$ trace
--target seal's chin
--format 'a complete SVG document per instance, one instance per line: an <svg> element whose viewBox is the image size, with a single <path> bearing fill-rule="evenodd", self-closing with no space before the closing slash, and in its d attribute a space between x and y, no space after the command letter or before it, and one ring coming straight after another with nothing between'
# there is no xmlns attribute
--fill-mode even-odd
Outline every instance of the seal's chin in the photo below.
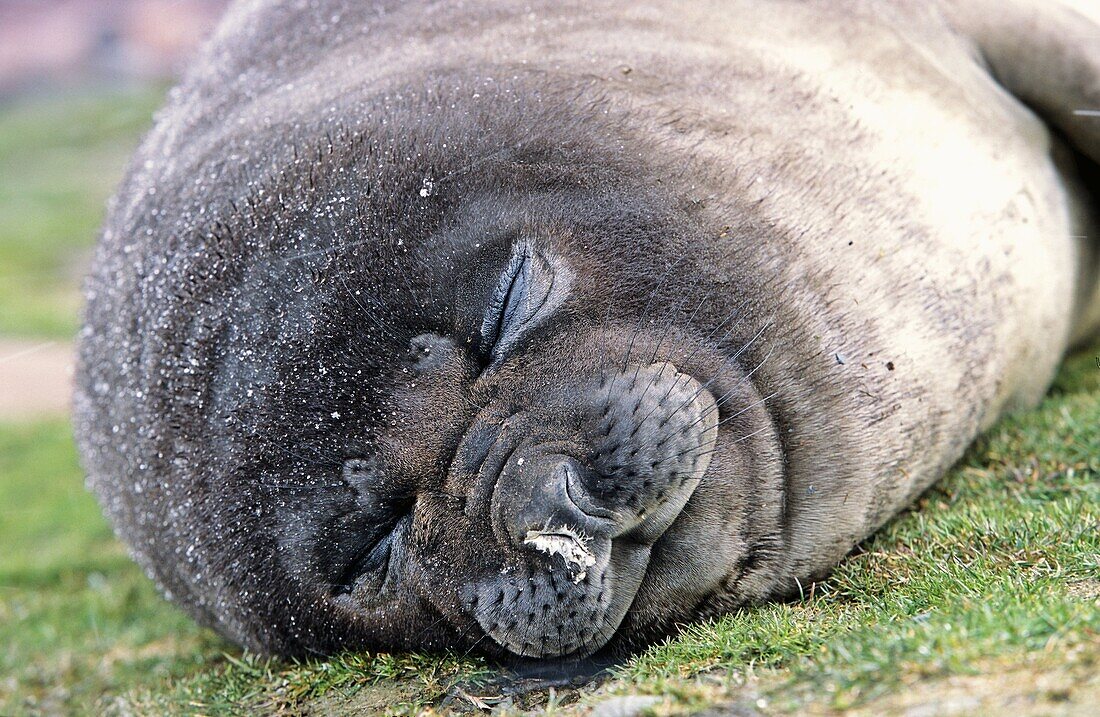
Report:
<svg viewBox="0 0 1100 717"><path fill-rule="evenodd" d="M558 413L551 419L534 406L507 421L496 442L504 446L488 453L508 456L504 461L484 460L476 483L489 487L488 517L493 540L483 548L499 555L498 568L485 573L464 588L463 603L486 635L511 654L528 657L586 656L604 646L615 633L643 582L653 546L677 518L707 471L718 434L718 404L708 387L666 361L609 372L579 392L567 421L561 419L562 405L545 407ZM559 435L546 427L578 426L570 435ZM476 419L470 433L481 435Z"/></svg>

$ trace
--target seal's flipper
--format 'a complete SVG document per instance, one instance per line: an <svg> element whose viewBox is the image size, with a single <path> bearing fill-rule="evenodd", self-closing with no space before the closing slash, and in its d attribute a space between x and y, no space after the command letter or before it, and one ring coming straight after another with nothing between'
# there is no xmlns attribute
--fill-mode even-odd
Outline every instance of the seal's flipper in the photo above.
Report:
<svg viewBox="0 0 1100 717"><path fill-rule="evenodd" d="M997 82L1035 112L1047 124L1056 130L1084 160L1075 163L1097 210L1079 220L1080 272L1073 344L1081 346L1100 333L1100 199L1100 3L1089 0L941 0L947 19L959 32L971 40Z"/></svg>
<svg viewBox="0 0 1100 717"><path fill-rule="evenodd" d="M943 4L949 19L958 30L973 40L998 82L1035 111L1049 124L1062 132L1080 152L1095 162L1100 162L1100 9L1086 9L1086 3L1072 0L993 0L989 2L970 0L945 0Z"/></svg>

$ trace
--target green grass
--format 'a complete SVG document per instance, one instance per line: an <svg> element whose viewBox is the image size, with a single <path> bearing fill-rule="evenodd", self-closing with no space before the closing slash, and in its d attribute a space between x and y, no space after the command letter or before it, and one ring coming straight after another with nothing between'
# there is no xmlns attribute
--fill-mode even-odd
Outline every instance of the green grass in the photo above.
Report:
<svg viewBox="0 0 1100 717"><path fill-rule="evenodd" d="M1072 705L1083 689L1100 698L1100 685L1089 677L1100 671L1100 378L1091 354L1069 361L1047 400L1035 411L1006 419L978 442L946 479L862 546L825 581L811 587L803 600L760 607L686 629L678 638L653 647L623 667L594 695L583 692L536 695L532 701L551 700L561 714L575 711L577 703L618 694L660 695L657 713L682 713L720 700L745 700L770 712L864 708L874 713L924 685L951 679L1012 679L1016 687L1031 675L1044 675L1036 704ZM114 540L83 484L65 423L56 420L27 426L0 426L0 641L0 715L25 711L214 714L237 712L414 713L441 700L458 681L476 685L490 674L479 660L424 656L348 655L326 661L287 663L244 656L164 603ZM492 695L492 688L468 687L456 699L467 706L465 694ZM1053 678L1062 688L1044 687Z"/></svg>
<svg viewBox="0 0 1100 717"><path fill-rule="evenodd" d="M78 286L103 216L105 202L144 131L150 126L152 112L163 99L163 91L158 88L60 97L45 97L0 107L0 334L58 338L71 336L77 328Z"/></svg>
<svg viewBox="0 0 1100 717"><path fill-rule="evenodd" d="M220 644L163 601L113 537L91 496L85 492L66 421L54 421L26 426L3 425L0 434L0 616L0 713L86 711L100 699L145 681L179 674L198 667L220 648Z"/></svg>

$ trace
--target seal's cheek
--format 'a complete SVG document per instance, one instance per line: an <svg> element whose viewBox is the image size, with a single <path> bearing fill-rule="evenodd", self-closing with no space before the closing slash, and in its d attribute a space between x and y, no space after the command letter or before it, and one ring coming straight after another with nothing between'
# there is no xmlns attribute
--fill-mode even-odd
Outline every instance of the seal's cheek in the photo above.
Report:
<svg viewBox="0 0 1100 717"><path fill-rule="evenodd" d="M732 611L743 605L765 599L786 569L784 460L779 439L761 398L748 383L732 382L722 394L731 396L720 423L720 433L706 475L674 522L653 546L646 578L607 651L622 655L673 632L675 625Z"/></svg>

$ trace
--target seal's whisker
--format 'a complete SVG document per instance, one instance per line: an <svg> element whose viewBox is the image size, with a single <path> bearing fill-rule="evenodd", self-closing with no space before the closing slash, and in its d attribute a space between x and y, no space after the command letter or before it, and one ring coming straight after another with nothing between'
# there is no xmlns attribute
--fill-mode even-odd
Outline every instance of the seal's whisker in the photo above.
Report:
<svg viewBox="0 0 1100 717"><path fill-rule="evenodd" d="M651 364L655 362L657 354L660 350L661 345L671 332L676 320L681 314L680 310L685 301L686 297L682 292L668 312L668 316L663 329L655 344L648 363ZM693 317L701 307L705 298L696 307L691 316Z"/></svg>
<svg viewBox="0 0 1100 717"><path fill-rule="evenodd" d="M482 635L470 645L470 647L460 656L464 658L468 657L473 651L479 645L490 636L488 632L482 629ZM465 639L467 633L468 633L472 630L472 626L471 626L464 629L462 633L459 636L459 640Z"/></svg>
<svg viewBox="0 0 1100 717"><path fill-rule="evenodd" d="M285 257L281 260L286 263L318 255L329 254L364 245L373 243L377 240L371 239L365 239L358 241L345 243L324 248L309 251Z"/></svg>
<svg viewBox="0 0 1100 717"><path fill-rule="evenodd" d="M766 430L771 426L765 425L758 429L740 437L731 442L731 444L735 444L740 443Z"/></svg>
<svg viewBox="0 0 1100 717"><path fill-rule="evenodd" d="M524 148L525 143L521 142L511 146L505 146L498 150L466 164L440 177L436 182L437 185L441 184L461 175L465 174L474 169L489 162L502 157L510 153L514 153L518 152Z"/></svg>
<svg viewBox="0 0 1100 717"><path fill-rule="evenodd" d="M778 395L778 390L761 399L749 404L736 413L718 421L715 425L716 428L741 415L746 411L755 406L762 405L768 400ZM692 427L697 424L715 411L719 409L720 404L716 402L713 406L707 409L692 423L678 430L682 431Z"/></svg>
<svg viewBox="0 0 1100 717"><path fill-rule="evenodd" d="M737 319L722 335L719 339L713 342L720 347L738 325L744 316L741 312L750 302L752 296L746 296L720 323L710 330L693 352L687 356L689 360L704 345L708 344L716 333L728 322L736 316ZM782 268L777 266L772 272L768 284L778 284L778 279ZM765 322L765 327L774 320L774 315ZM744 348L744 346L731 358L736 359ZM755 340L756 336L750 341Z"/></svg>
<svg viewBox="0 0 1100 717"><path fill-rule="evenodd" d="M413 288L412 283L397 252L397 246L401 245L400 238L397 243L391 242L387 243L393 262L394 267L400 275L406 291L413 300L416 307L415 315L420 315L425 306L423 301Z"/></svg>
<svg viewBox="0 0 1100 717"><path fill-rule="evenodd" d="M614 635L614 633L617 627L610 624L608 616L606 609L595 627L595 631L600 640L600 644L606 645ZM610 634L605 630L610 629Z"/></svg>
<svg viewBox="0 0 1100 717"><path fill-rule="evenodd" d="M764 405L769 400L780 394L776 391L744 407L739 411L719 421L715 426L716 428L741 415L750 409L755 407Z"/></svg>
<svg viewBox="0 0 1100 717"><path fill-rule="evenodd" d="M400 338L393 333L388 326L384 323L360 301L360 295L353 291L348 283L344 275L338 274L339 279L352 300L362 310L364 317L368 319L375 327L385 334L397 344L403 343ZM379 311L380 307L376 305L374 310Z"/></svg>
<svg viewBox="0 0 1100 717"><path fill-rule="evenodd" d="M734 386L715 400L714 404L703 411L701 418L714 411L719 410L732 399L734 392L746 381L751 378L756 371L761 368L774 352L773 346L764 357L748 372L738 379Z"/></svg>
<svg viewBox="0 0 1100 717"><path fill-rule="evenodd" d="M440 611L441 613L438 618L432 621L419 632L413 642L419 643L420 639L429 631L447 619L447 616Z"/></svg>
<svg viewBox="0 0 1100 717"><path fill-rule="evenodd" d="M685 449L676 454L666 457L652 466L656 467L704 446L708 444L704 442ZM731 441L730 446L744 441L768 429L770 425L764 425L758 429ZM711 454L718 450L719 446L715 445L715 447L697 454L696 458Z"/></svg>
<svg viewBox="0 0 1100 717"><path fill-rule="evenodd" d="M696 345L692 352L685 357L683 363L687 364L691 359L714 334L718 328L725 326L725 323L735 316L739 315L740 309L745 306L747 299L742 301L740 305L732 311L727 316L717 327L707 334L705 339L701 343ZM711 378L697 389L692 397L688 399L684 404L672 411L666 420L671 419L674 415L687 406L691 406L691 403L702 389L714 383L715 378ZM719 344L726 340L730 331L734 330L740 322L740 317L734 323L718 341ZM673 386L669 386L669 388L662 397L658 405L659 407L671 395ZM728 365L731 361L736 360L738 353L730 360L723 361L724 366ZM654 407L645 418L648 419L656 408ZM752 341L756 341L756 337L753 337Z"/></svg>
<svg viewBox="0 0 1100 717"><path fill-rule="evenodd" d="M740 377L735 383L723 396L715 400L713 407L708 407L698 419L687 427L680 427L668 432L657 442L656 446L661 446L679 432L688 427L695 425L713 410L718 410L722 402L729 399L737 389L755 373L767 360L771 355L774 349L770 349L767 355L751 370L746 374ZM664 418L658 427L665 425L676 415L683 410L706 388L716 379L712 379L701 385L692 396ZM745 349L755 341L770 324L770 319L761 329L741 350Z"/></svg>
<svg viewBox="0 0 1100 717"><path fill-rule="evenodd" d="M671 382L665 393L659 401L657 401L644 418L637 423L636 430L639 430L644 423L660 408L663 406L665 400L667 400L671 393L679 384L681 380L692 381L690 375L686 374L682 374Z"/></svg>
<svg viewBox="0 0 1100 717"><path fill-rule="evenodd" d="M714 334L719 329L735 316L739 316L740 310L747 304L747 299L738 306L732 310L722 322L712 329L702 341L683 359L682 364L686 365L709 340ZM669 387L661 399L647 415L642 422L644 423L663 403L669 396L675 385L673 382ZM729 334L741 322L739 317L718 342L718 345L727 338ZM713 381L713 379L701 387L705 387Z"/></svg>
<svg viewBox="0 0 1100 717"><path fill-rule="evenodd" d="M763 365L771 355L774 349L770 349L768 353L755 367L742 377L724 394L715 400L714 404L703 411L699 417L692 423L676 430L684 430L695 425L715 410L719 410L723 406L731 399L734 392ZM644 422L656 409L654 407L642 422ZM670 436L666 435L658 444L659 446Z"/></svg>
<svg viewBox="0 0 1100 717"><path fill-rule="evenodd" d="M671 382L663 395L654 405L647 414L638 424L639 427L643 424L661 407L671 394L678 384L679 378L675 381ZM697 313L706 302L713 298L714 292L712 291L703 298L692 313L687 322L689 327L692 323ZM699 344L690 352L686 358L681 361L681 364L686 364L697 352L702 344ZM656 348L654 354L654 360L656 355Z"/></svg>
<svg viewBox="0 0 1100 717"><path fill-rule="evenodd" d="M469 613L470 619L468 623L457 635L457 642L460 643L465 640L467 635L475 630L480 630L482 634L478 639L474 641L461 657L466 657L483 641L490 636L488 632L481 628L474 613Z"/></svg>
<svg viewBox="0 0 1100 717"><path fill-rule="evenodd" d="M666 424L683 409L690 405L701 392L706 389L718 379L718 375L699 385L697 390L675 409L663 418L660 425L662 426ZM771 324L771 318L764 324L751 339L749 339L730 359L731 362L736 360L742 352L748 349L751 345L757 341L764 332Z"/></svg>
<svg viewBox="0 0 1100 717"><path fill-rule="evenodd" d="M600 374L601 382L608 379L607 359L608 357L608 341L600 341ZM610 324L611 311L614 303L609 300L605 314L604 326ZM609 393L608 399L611 397Z"/></svg>
<svg viewBox="0 0 1100 717"><path fill-rule="evenodd" d="M734 445L742 442L758 434L767 430L771 426L765 425L747 434L741 436L729 442L729 444ZM700 456L707 455L719 449L719 446L716 446L710 450L697 454ZM701 444L695 448L697 448L706 444Z"/></svg>
<svg viewBox="0 0 1100 717"><path fill-rule="evenodd" d="M695 451L708 444L705 442L690 447L683 450L678 453L668 456L654 464L653 467L659 466L693 451ZM717 448L717 446L706 451L701 452L697 454L697 458L713 453Z"/></svg>
<svg viewBox="0 0 1100 717"><path fill-rule="evenodd" d="M665 282L671 274L674 269L685 259L686 254L681 254L677 259L668 266L662 275L657 285L648 297L641 313L636 323L625 353L622 360L622 370L625 371L628 365L630 354L632 351L644 321L648 316L650 308L654 300L659 294Z"/></svg>
<svg viewBox="0 0 1100 717"><path fill-rule="evenodd" d="M710 330L688 356L685 361L690 360L699 351L701 347L708 344L716 333L732 319L736 317L738 319L716 343L720 345L728 336L731 330L738 325L742 316L741 311L748 303L747 297L736 307L729 312L724 320Z"/></svg>
<svg viewBox="0 0 1100 717"><path fill-rule="evenodd" d="M716 292L712 289L711 291L705 294L685 321L685 327L690 328L694 323L695 319L702 307L714 298ZM667 352L669 356L678 361L680 360L675 358L675 353L684 344L684 338L682 335L679 341L669 347ZM654 350L652 357L651 355L650 363L655 362L657 353L659 349L659 344ZM694 356L694 352L688 357Z"/></svg>
<svg viewBox="0 0 1100 717"><path fill-rule="evenodd" d="M676 304L669 312L669 318L662 333L658 339L648 363L652 365L654 362L661 345L670 332L679 309L682 304L684 297L681 295ZM650 387L654 385L655 381L650 381L646 385L638 399L639 404L643 401ZM643 366L639 361L631 386L633 387Z"/></svg>

